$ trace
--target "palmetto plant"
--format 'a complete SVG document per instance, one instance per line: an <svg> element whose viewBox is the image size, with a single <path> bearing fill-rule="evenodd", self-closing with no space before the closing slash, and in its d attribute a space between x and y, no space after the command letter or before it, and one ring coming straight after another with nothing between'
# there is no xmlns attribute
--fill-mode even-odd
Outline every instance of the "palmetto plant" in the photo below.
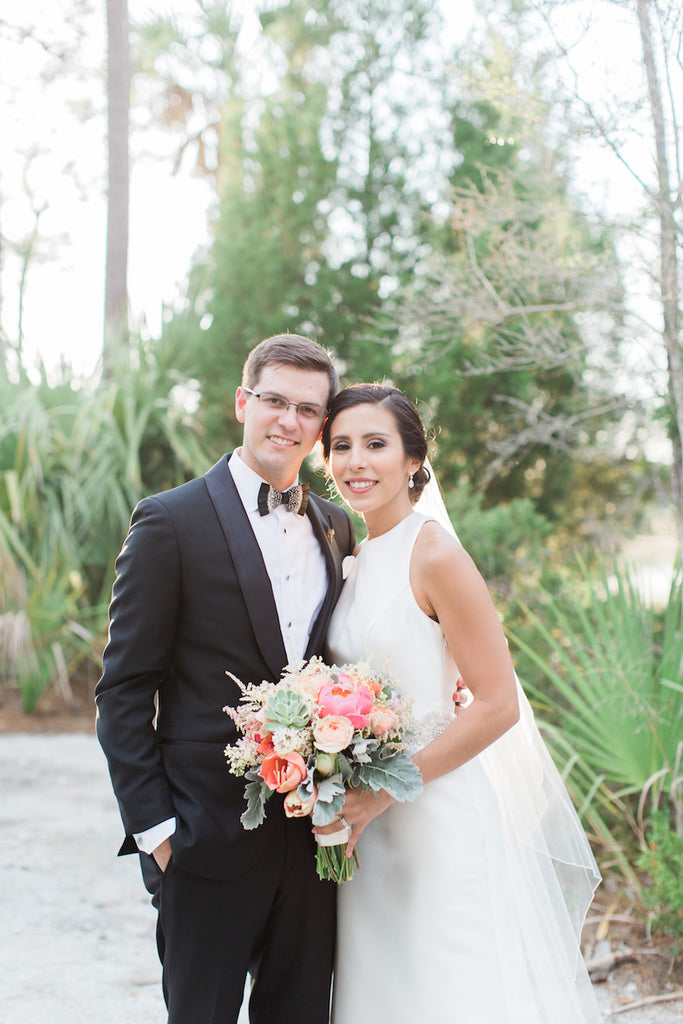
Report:
<svg viewBox="0 0 683 1024"><path fill-rule="evenodd" d="M114 559L125 535L132 507L141 496L177 484L206 469L212 460L177 396L182 382L171 368L161 367L142 344L117 365L105 382L92 381L76 389L68 378L50 387L45 376L36 384L23 379L15 383L3 382L0 409L0 557L4 569L0 577L0 676L20 683L26 708L31 710L47 684L73 670L82 657L99 660Z"/></svg>
<svg viewBox="0 0 683 1024"><path fill-rule="evenodd" d="M683 776L680 769L683 738L683 579L679 571L674 579L666 612L661 617L642 596L628 569L616 567L609 572L604 566L597 575L579 561L579 585L556 595L542 594L541 610L524 609L528 621L523 633L512 637L538 671L538 680L526 684L535 701L543 729L556 762L561 768L580 812L596 843L603 848L607 865L614 863L636 888L640 888L632 863L638 846L642 846L647 817L666 803L674 821L683 830Z"/></svg>

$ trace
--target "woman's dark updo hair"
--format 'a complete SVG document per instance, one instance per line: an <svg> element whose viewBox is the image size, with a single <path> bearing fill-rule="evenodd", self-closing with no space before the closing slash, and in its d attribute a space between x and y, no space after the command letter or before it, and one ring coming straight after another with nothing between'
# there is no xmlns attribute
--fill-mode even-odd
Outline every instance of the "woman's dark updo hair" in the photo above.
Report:
<svg viewBox="0 0 683 1024"><path fill-rule="evenodd" d="M363 404L381 404L390 410L393 414L406 456L420 461L420 468L413 474L413 486L409 491L409 496L412 503L416 502L431 477L424 465L428 450L428 444L424 428L416 408L401 391L391 386L375 383L361 383L349 386L343 390L332 400L329 413L323 427L322 436L322 446L325 463L329 464L331 433L331 427L336 417L346 409Z"/></svg>

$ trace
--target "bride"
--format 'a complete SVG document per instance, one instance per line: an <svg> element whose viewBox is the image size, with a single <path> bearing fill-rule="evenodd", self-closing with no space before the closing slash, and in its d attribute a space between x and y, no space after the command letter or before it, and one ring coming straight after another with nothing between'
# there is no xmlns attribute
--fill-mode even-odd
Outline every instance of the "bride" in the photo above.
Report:
<svg viewBox="0 0 683 1024"><path fill-rule="evenodd" d="M596 1024L599 1014L579 948L580 929L600 875L562 782L544 746L514 672L502 628L483 579L450 527L435 481L429 482L425 433L416 410L401 392L389 386L362 384L345 389L334 400L322 437L325 461L343 500L366 521L367 539L360 545L329 629L328 654L336 664L359 660L390 671L404 696L412 698L416 725L413 754L425 786L416 802L404 804L359 788L347 793L341 824L352 828L349 855L357 844L362 866L339 890L337 961L333 997L333 1024L417 1024ZM463 680L472 699L453 711ZM318 832L339 829L338 821Z"/></svg>

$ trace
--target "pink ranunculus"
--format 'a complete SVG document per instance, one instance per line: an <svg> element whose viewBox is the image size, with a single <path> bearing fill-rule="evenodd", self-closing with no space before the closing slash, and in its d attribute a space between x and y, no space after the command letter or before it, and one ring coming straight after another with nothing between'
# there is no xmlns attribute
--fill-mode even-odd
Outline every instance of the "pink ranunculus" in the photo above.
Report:
<svg viewBox="0 0 683 1024"><path fill-rule="evenodd" d="M355 728L363 729L368 723L367 717L373 705L373 696L364 685L357 685L343 673L339 673L339 681L329 683L322 688L318 697L318 712L321 717L329 715L341 715L347 717Z"/></svg>
<svg viewBox="0 0 683 1024"><path fill-rule="evenodd" d="M315 745L317 749L325 753L337 753L345 749L352 739L354 732L354 725L348 717L341 715L327 715L314 725L313 736Z"/></svg>
<svg viewBox="0 0 683 1024"><path fill-rule="evenodd" d="M296 689L316 699L322 687L333 681L329 674L325 672L316 672L308 674L302 674L292 677L291 681Z"/></svg>
<svg viewBox="0 0 683 1024"><path fill-rule="evenodd" d="M275 753L270 754L264 758L259 771L268 788L279 793L287 793L297 788L307 774L306 764L302 756L297 752L292 752L283 757Z"/></svg>
<svg viewBox="0 0 683 1024"><path fill-rule="evenodd" d="M317 799L317 789L314 787L310 796L306 800L302 800L297 791L293 790L287 793L284 800L284 809L286 817L303 817L310 814Z"/></svg>
<svg viewBox="0 0 683 1024"><path fill-rule="evenodd" d="M245 733L248 737L254 739L256 743L262 738L264 730L263 727L265 720L265 715L262 709L251 714L246 723Z"/></svg>
<svg viewBox="0 0 683 1024"><path fill-rule="evenodd" d="M257 748L258 755L270 755L275 751L272 734L268 732L263 733L254 738L258 745Z"/></svg>
<svg viewBox="0 0 683 1024"><path fill-rule="evenodd" d="M386 735L394 724L395 720L395 714L389 707L377 706L370 711L369 720L370 729L374 736L379 737Z"/></svg>
<svg viewBox="0 0 683 1024"><path fill-rule="evenodd" d="M264 755L271 753L273 750L272 734L264 725L266 715L262 709L252 715L249 720L245 732L247 737L257 744L259 754Z"/></svg>

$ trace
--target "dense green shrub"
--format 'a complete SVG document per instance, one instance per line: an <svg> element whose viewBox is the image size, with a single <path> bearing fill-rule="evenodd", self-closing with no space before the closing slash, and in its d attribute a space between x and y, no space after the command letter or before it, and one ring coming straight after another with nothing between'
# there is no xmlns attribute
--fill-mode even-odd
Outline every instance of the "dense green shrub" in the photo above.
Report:
<svg viewBox="0 0 683 1024"><path fill-rule="evenodd" d="M676 834L668 811L661 811L654 814L646 833L647 847L638 860L638 867L649 875L649 884L644 887L644 903L650 909L651 928L655 934L672 936L676 952L683 943L683 835Z"/></svg>
<svg viewBox="0 0 683 1024"><path fill-rule="evenodd" d="M106 628L106 611L115 558L126 532L132 507L142 495L173 486L206 469L211 460L182 401L189 389L172 365L157 361L155 350L141 343L111 368L109 378L79 385L67 376L56 384L49 383L44 372L35 384L26 378L2 382L0 426L0 679L20 686L26 711L32 711L44 690L53 682L65 682L84 660L98 664Z"/></svg>
<svg viewBox="0 0 683 1024"><path fill-rule="evenodd" d="M645 818L667 800L679 799L680 738L683 733L683 690L680 679L683 660L683 578L680 573L674 579L666 612L661 617L641 595L627 570L616 568L597 573L579 561L576 582L556 593L541 592L536 609L525 606L524 636L519 629L512 638L537 670L537 683L522 680L534 698L552 753L564 772L573 797L596 842L602 846L606 867L614 864L638 891L641 887L633 866L642 842Z"/></svg>

